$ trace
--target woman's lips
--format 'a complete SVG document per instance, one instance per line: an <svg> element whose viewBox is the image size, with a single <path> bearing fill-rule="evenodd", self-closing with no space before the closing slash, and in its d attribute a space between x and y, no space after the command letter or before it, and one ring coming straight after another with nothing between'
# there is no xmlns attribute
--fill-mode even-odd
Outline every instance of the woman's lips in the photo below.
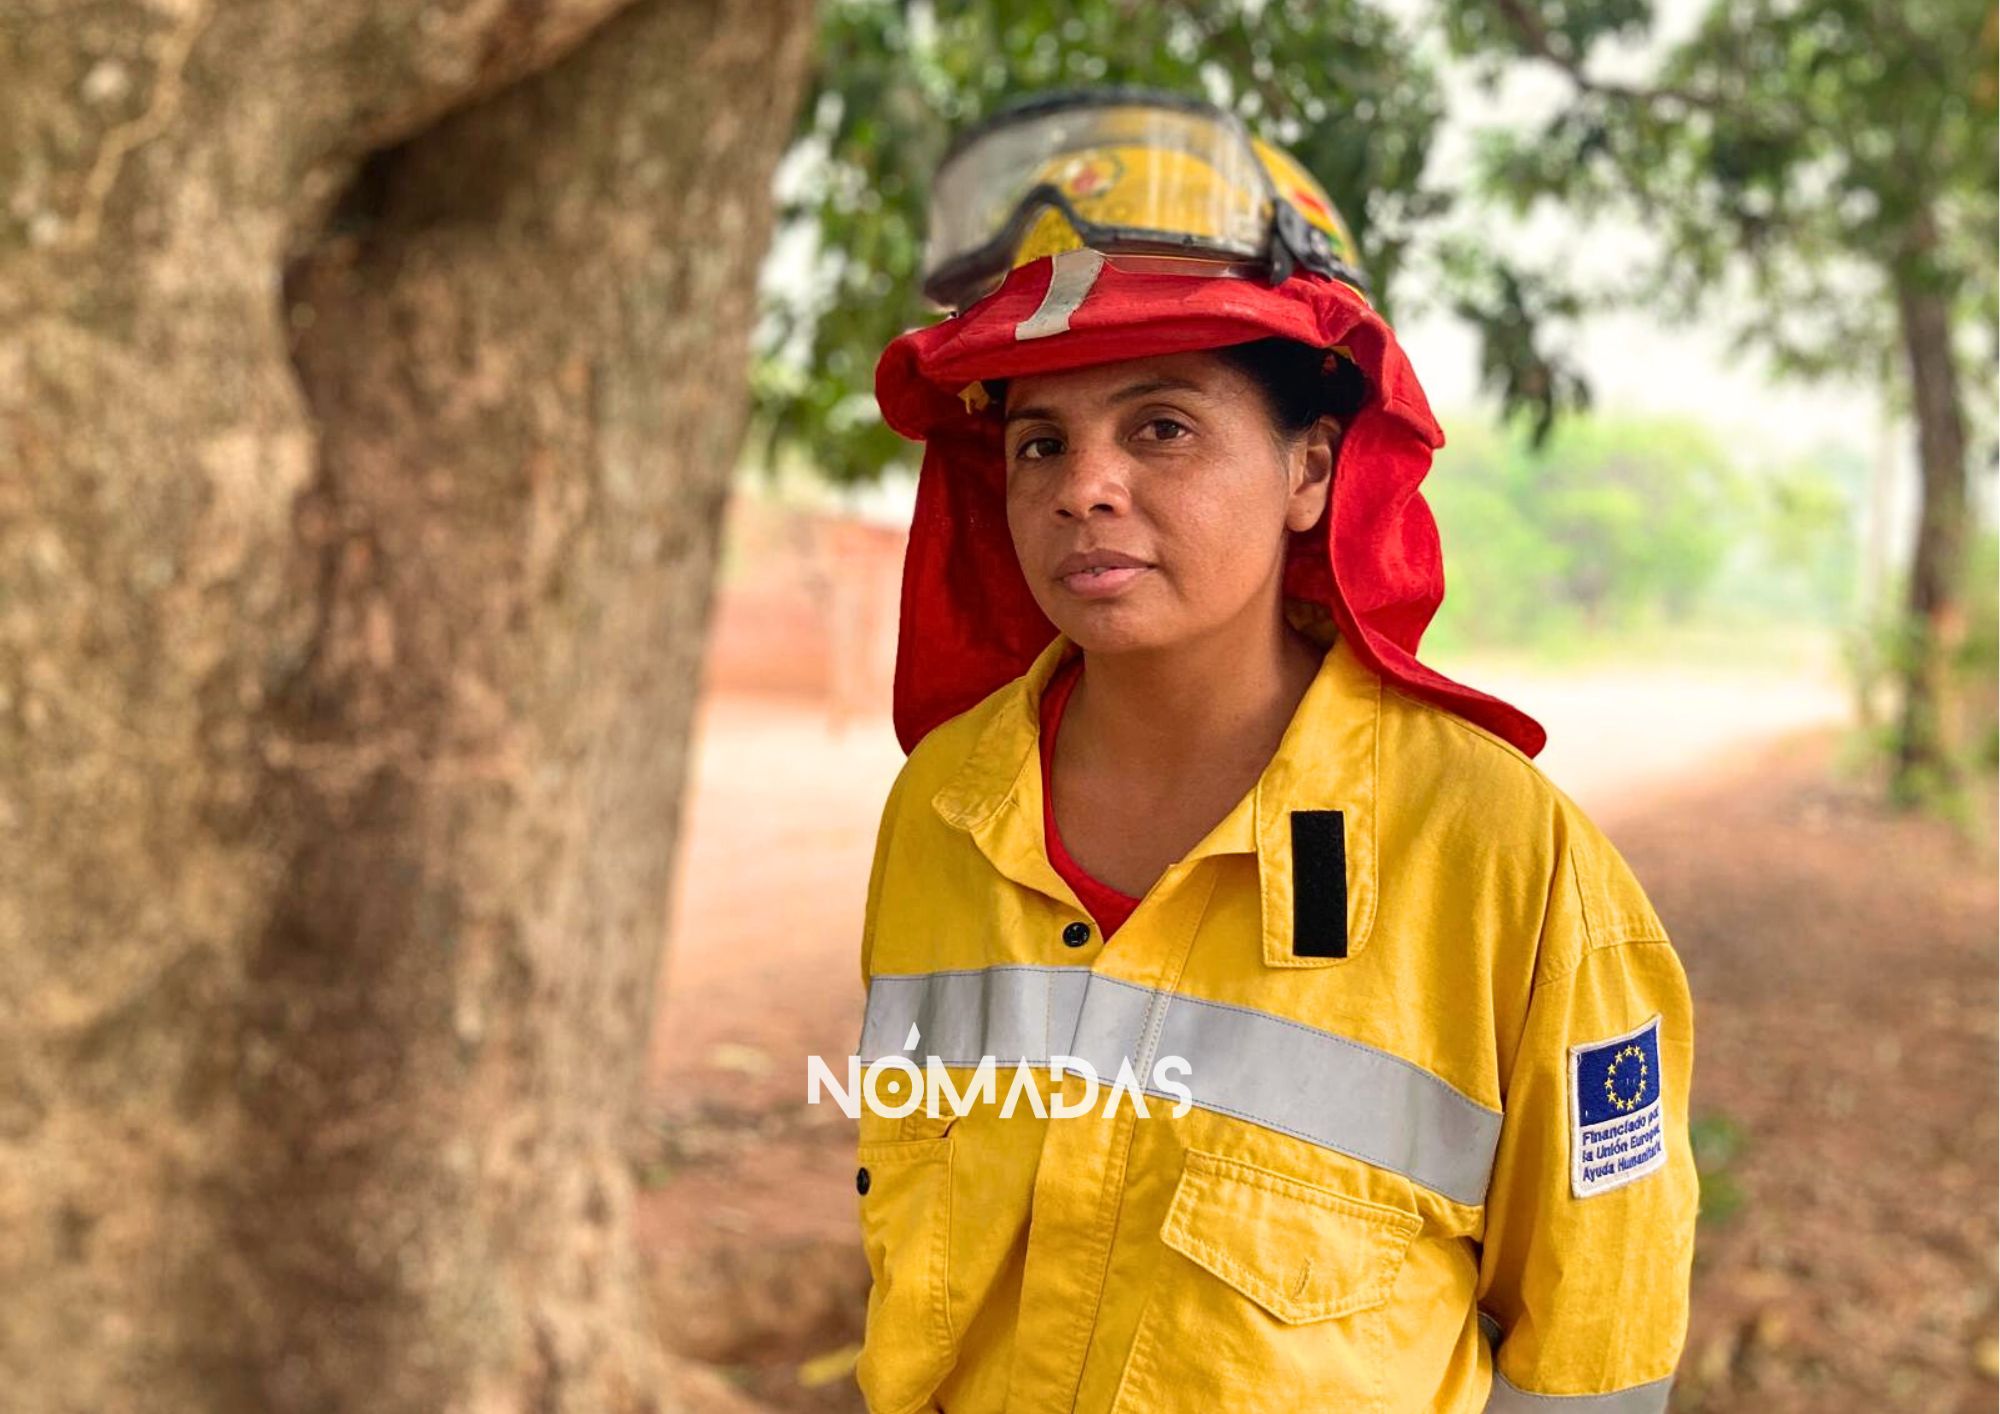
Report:
<svg viewBox="0 0 2000 1414"><path fill-rule="evenodd" d="M1150 570L1152 566L1119 566L1079 571L1059 577L1061 584L1073 594L1080 597L1096 599L1114 597Z"/></svg>

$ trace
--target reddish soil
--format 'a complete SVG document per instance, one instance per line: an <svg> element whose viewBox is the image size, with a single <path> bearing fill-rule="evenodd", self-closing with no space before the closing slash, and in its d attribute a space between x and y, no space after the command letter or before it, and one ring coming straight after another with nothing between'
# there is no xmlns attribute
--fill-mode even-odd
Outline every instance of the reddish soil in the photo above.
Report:
<svg viewBox="0 0 2000 1414"><path fill-rule="evenodd" d="M2000 1165L2000 1124L1996 1124L1996 909L1992 795L1980 800L1981 841L1972 842L1937 822L1892 815L1874 803L1879 793L1831 772L1832 738L1819 732L1781 742L1731 780L1702 780L1606 824L1651 893L1683 956L1697 1003L1696 1140L1706 1152L1705 1228L1698 1242L1694 1313L1673 1407L1701 1411L1993 1411L1996 1403L1996 1165Z"/></svg>
<svg viewBox="0 0 2000 1414"><path fill-rule="evenodd" d="M1869 785L1836 771L1837 733L1818 727L1718 759L1669 790L1653 783L1615 807L1579 794L1642 878L1685 959L1697 1001L1696 1130L1706 1174L1693 1320L1673 1408L1702 1414L1993 1410L1996 1400L2000 1131L1996 1121L1996 1016L2000 1014L1993 796L1981 795L1976 842L1939 822L1889 813ZM806 1053L844 1058L859 1025L854 943L880 794L900 757L881 731L794 774L772 764L813 744L773 708L775 743L754 749L717 738L701 763L651 1075L654 1102L639 1226L669 1343L774 1410L861 1410L847 1367L860 1330L867 1279L853 1232L852 1127L833 1107L803 1105Z"/></svg>

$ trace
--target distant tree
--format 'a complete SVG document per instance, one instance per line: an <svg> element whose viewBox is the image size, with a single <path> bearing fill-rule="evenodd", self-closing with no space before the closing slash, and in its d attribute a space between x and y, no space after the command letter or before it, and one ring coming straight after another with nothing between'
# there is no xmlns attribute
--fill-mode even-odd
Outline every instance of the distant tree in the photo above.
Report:
<svg viewBox="0 0 2000 1414"><path fill-rule="evenodd" d="M1673 419L1564 418L1540 450L1522 436L1468 435L1447 444L1429 490L1446 550L1449 586L1443 613L1458 636L1488 643L1523 643L1559 635L1570 623L1587 633L1630 625L1645 617L1685 621L1700 607L1732 544L1756 532L1749 488L1713 440L1697 426Z"/></svg>
<svg viewBox="0 0 2000 1414"><path fill-rule="evenodd" d="M1889 377L1915 417L1923 504L1906 592L1912 650L1904 662L1894 781L1900 798L1917 795L1921 781L1952 777L1954 753L1940 726L1950 664L1965 633L1961 565L1967 525L1968 387L1990 388L1996 367L1996 14L1989 0L1714 0L1688 37L1668 47L1651 78L1635 84L1602 77L1601 50L1651 35L1655 12L1648 0L1440 0L1456 47L1497 71L1527 61L1549 66L1569 77L1569 97L1544 124L1488 134L1484 187L1523 206L1548 196L1585 213L1633 213L1659 237L1659 257L1623 295L1672 317L1712 319L1795 375Z"/></svg>
<svg viewBox="0 0 2000 1414"><path fill-rule="evenodd" d="M1756 508L1761 541L1771 569L1794 580L1796 598L1818 618L1829 623L1852 621L1859 571L1859 547L1856 532L1856 498L1865 488L1866 469L1852 452L1831 453L1773 468L1759 484Z"/></svg>

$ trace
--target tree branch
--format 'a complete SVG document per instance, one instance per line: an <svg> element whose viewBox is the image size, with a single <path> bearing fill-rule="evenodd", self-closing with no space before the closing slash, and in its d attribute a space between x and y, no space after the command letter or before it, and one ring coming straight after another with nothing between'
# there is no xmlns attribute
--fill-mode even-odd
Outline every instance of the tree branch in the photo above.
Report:
<svg viewBox="0 0 2000 1414"><path fill-rule="evenodd" d="M1580 91L1603 97L1650 106L1667 99L1693 108L1720 111L1729 105L1714 95L1696 93L1676 87L1641 87L1596 79L1586 72L1580 56L1563 52L1555 45L1553 37L1525 0L1495 0L1495 4L1530 54L1562 70Z"/></svg>

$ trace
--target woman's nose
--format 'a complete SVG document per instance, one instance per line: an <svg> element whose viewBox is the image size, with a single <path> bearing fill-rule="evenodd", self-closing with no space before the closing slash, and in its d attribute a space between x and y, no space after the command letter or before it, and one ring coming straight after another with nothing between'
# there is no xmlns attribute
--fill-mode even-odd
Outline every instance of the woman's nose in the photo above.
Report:
<svg viewBox="0 0 2000 1414"><path fill-rule="evenodd" d="M1069 518L1085 518L1094 513L1121 513L1129 506L1128 463L1115 447L1092 443L1072 447L1055 490L1054 505L1058 516Z"/></svg>

